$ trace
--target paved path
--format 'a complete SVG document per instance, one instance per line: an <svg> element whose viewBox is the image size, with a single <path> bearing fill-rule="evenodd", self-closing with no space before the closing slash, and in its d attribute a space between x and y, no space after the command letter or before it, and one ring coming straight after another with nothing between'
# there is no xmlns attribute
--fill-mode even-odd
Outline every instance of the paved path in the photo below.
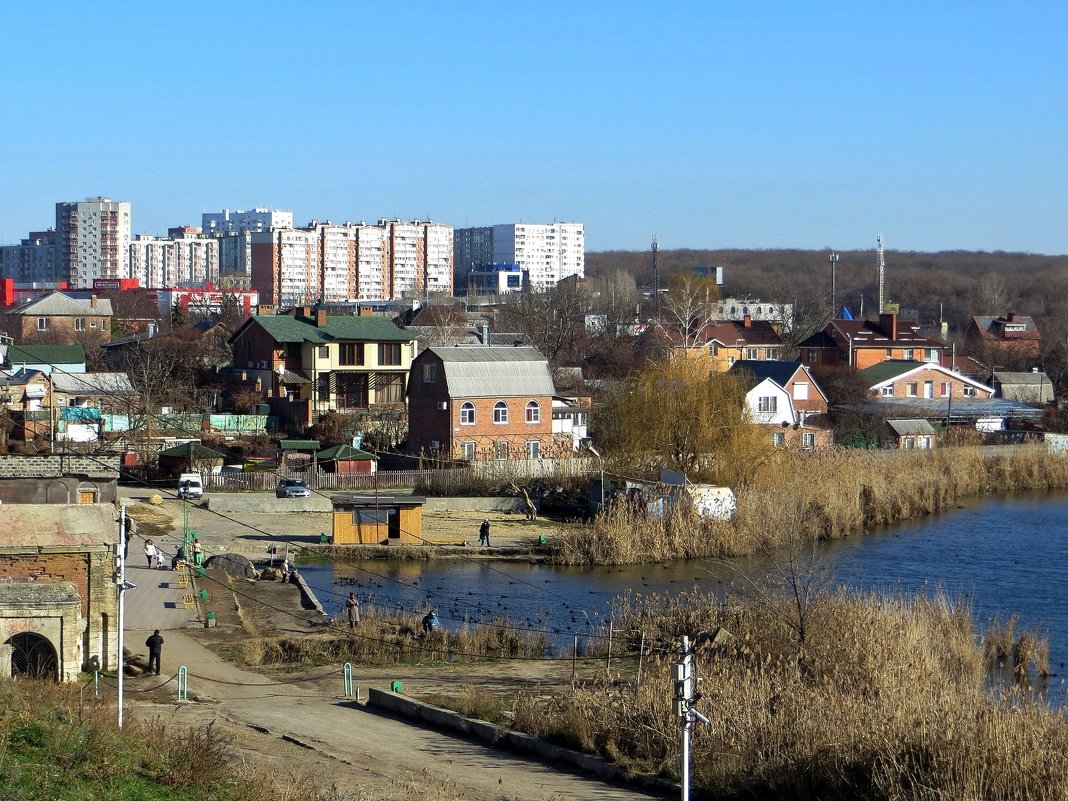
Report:
<svg viewBox="0 0 1068 801"><path fill-rule="evenodd" d="M464 797L476 799L506 798L527 801L648 801L650 795L629 791L464 739L429 730L371 712L347 700L332 697L305 685L285 684L241 669L225 661L180 630L163 632L165 640L162 662L163 675L173 676L180 662L188 668L190 696L207 696L220 702L210 708L213 716L295 740L336 761L337 771L350 771L355 778L372 774L392 779L421 776L439 784L452 783ZM205 708L201 703L178 707L172 722L196 725L203 723ZM131 642L142 642L148 631L128 631ZM150 679L132 680L133 686ZM338 691L342 688L339 670Z"/></svg>

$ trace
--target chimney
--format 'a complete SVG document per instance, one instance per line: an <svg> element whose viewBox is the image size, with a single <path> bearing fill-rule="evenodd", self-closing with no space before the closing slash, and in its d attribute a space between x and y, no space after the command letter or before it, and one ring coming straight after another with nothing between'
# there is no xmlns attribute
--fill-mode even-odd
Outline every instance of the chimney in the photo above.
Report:
<svg viewBox="0 0 1068 801"><path fill-rule="evenodd" d="M301 306L300 309L300 316L307 317L311 317L312 313L312 308L308 306Z"/></svg>
<svg viewBox="0 0 1068 801"><path fill-rule="evenodd" d="M320 328L324 327L327 322L327 313L325 309L318 309L316 312L315 321L315 325Z"/></svg>
<svg viewBox="0 0 1068 801"><path fill-rule="evenodd" d="M362 306L359 308L359 312L358 316L363 317L369 317L373 316L373 309L370 307L366 307Z"/></svg>
<svg viewBox="0 0 1068 801"><path fill-rule="evenodd" d="M897 315L892 313L881 313L879 316L879 325L887 334L890 340L894 341L898 339L897 320Z"/></svg>
<svg viewBox="0 0 1068 801"><path fill-rule="evenodd" d="M97 296L93 293L90 298L90 307L96 310L97 306Z"/></svg>
<svg viewBox="0 0 1068 801"><path fill-rule="evenodd" d="M1014 312L1009 312L1007 316L1007 321L1011 323L1012 322L1016 322L1017 314Z"/></svg>
<svg viewBox="0 0 1068 801"><path fill-rule="evenodd" d="M751 328L752 320L751 315L747 313L743 315L743 328Z"/></svg>
<svg viewBox="0 0 1068 801"><path fill-rule="evenodd" d="M481 338L483 346L489 346L489 336L488 323L483 321L481 329Z"/></svg>

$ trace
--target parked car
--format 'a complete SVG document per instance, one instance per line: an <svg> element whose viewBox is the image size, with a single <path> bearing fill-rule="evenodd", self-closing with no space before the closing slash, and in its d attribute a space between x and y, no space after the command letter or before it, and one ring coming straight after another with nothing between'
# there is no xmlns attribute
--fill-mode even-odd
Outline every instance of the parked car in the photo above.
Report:
<svg viewBox="0 0 1068 801"><path fill-rule="evenodd" d="M276 498L300 498L309 497L311 493L310 489L302 479L292 478L283 478L279 482L276 488Z"/></svg>

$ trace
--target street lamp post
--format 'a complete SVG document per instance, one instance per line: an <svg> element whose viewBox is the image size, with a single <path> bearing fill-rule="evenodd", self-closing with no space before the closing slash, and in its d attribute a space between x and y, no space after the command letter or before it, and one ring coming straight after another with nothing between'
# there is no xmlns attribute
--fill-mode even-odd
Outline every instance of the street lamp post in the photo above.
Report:
<svg viewBox="0 0 1068 801"><path fill-rule="evenodd" d="M603 510L605 497L604 486L604 458L593 444L591 439L587 438L582 442L590 452L600 460L600 502L598 511Z"/></svg>

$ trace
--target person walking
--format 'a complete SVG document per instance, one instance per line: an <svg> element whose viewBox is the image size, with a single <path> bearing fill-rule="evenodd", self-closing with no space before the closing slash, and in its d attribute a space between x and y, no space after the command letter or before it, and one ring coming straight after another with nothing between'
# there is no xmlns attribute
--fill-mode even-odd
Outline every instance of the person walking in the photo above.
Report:
<svg viewBox="0 0 1068 801"><path fill-rule="evenodd" d="M357 627L360 621L360 604L354 592L350 592L346 602L346 606L348 621L350 629Z"/></svg>
<svg viewBox="0 0 1068 801"><path fill-rule="evenodd" d="M490 524L487 518L484 520L480 527L480 546L484 545L489 548L490 544Z"/></svg>
<svg viewBox="0 0 1068 801"><path fill-rule="evenodd" d="M155 566L155 561L157 557L157 553L153 540L149 539L145 542L144 551L147 561L148 568L151 569Z"/></svg>
<svg viewBox="0 0 1068 801"><path fill-rule="evenodd" d="M195 566L201 566L203 559L203 550L198 538L194 538L192 541L192 549Z"/></svg>
<svg viewBox="0 0 1068 801"><path fill-rule="evenodd" d="M155 675L160 675L160 666L162 647L164 640L160 634L160 630L156 629L151 637L148 637L145 644L149 651L149 661L148 670L152 671L154 666Z"/></svg>

